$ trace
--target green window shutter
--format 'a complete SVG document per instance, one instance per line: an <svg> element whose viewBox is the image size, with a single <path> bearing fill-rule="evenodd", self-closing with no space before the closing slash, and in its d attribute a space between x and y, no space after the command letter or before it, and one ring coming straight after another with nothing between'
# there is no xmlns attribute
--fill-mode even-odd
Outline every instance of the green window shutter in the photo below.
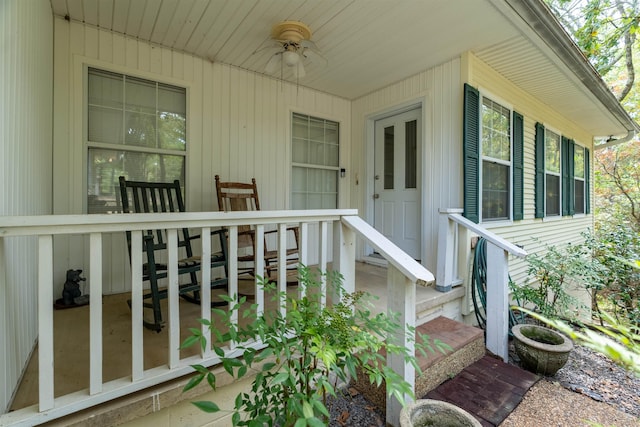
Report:
<svg viewBox="0 0 640 427"><path fill-rule="evenodd" d="M535 218L543 218L545 210L544 203L545 205L545 175L544 152L544 142L545 127L540 123L536 123L535 144L535 197L534 195L535 203Z"/></svg>
<svg viewBox="0 0 640 427"><path fill-rule="evenodd" d="M591 173L590 166L590 153L589 149L585 148L585 154L584 156L585 160L585 164L584 168L585 172L585 214L591 214L590 203L590 177Z"/></svg>
<svg viewBox="0 0 640 427"><path fill-rule="evenodd" d="M569 141L566 137L562 136L561 139L561 180L562 196L561 200L562 204L562 215L565 216L569 215L569 208L570 202L569 198L570 194L569 188L570 186L569 177L569 166L570 162L569 155Z"/></svg>
<svg viewBox="0 0 640 427"><path fill-rule="evenodd" d="M569 140L568 145L568 194L568 205L569 215L575 215L575 167L574 160L575 144L574 140Z"/></svg>
<svg viewBox="0 0 640 427"><path fill-rule="evenodd" d="M514 111L513 114L513 220L522 220L524 208L523 203L524 169L524 155L523 151L524 139L524 124L522 115Z"/></svg>
<svg viewBox="0 0 640 427"><path fill-rule="evenodd" d="M463 214L466 218L475 223L479 223L479 192L480 150L480 124L479 105L480 99L478 90L467 84L464 84L464 112L463 135L463 165L464 189Z"/></svg>

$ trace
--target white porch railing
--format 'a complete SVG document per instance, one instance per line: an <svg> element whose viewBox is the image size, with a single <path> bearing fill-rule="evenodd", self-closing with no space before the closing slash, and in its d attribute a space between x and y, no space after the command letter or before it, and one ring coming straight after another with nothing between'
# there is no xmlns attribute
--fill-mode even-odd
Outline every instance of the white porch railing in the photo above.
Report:
<svg viewBox="0 0 640 427"><path fill-rule="evenodd" d="M357 236L363 238L388 260L388 309L401 314L403 323L415 327L415 285L434 281L431 273L395 246L358 216L356 210L317 210L312 211L205 212L191 213L88 215L64 215L17 217L0 217L0 240L17 236L37 236L38 242L37 267L38 271L39 385L39 404L0 415L0 425L33 425L47 422L191 373L193 364L212 366L220 363L220 358L209 349L202 350L199 355L180 358L180 333L177 230L187 227L207 237L212 229L225 226L229 231L229 295L238 294L237 253L237 234L239 225L253 225L256 230L257 254L256 271L262 271L262 236L266 226L279 229L278 253L286 253L286 225L300 224L300 263L307 264L310 244L318 244L318 269L326 272L331 250L332 268L344 275L344 287L347 292L355 291L355 245ZM53 244L54 236L88 235L90 266L87 276L90 286L89 388L59 397L54 397L53 278ZM130 376L108 381L103 381L102 240L105 233L132 231L131 269L132 363ZM166 229L168 236L168 320L166 325L169 343L166 365L144 370L143 355L143 271L142 232L150 229ZM388 363L412 385L415 379L413 368L402 360L390 359ZM210 283L211 271L205 268L202 273L201 299L207 302L211 297ZM397 426L400 407L395 399L388 399L387 421ZM286 290L286 259L280 256L278 270L280 291ZM212 251L209 239L202 239L201 256L208 260ZM255 301L259 310L264 310L264 296L257 286ZM209 304L202 303L201 318L211 319ZM395 339L408 346L406 331L400 331ZM226 349L226 357L240 356L238 349L230 347ZM310 236L310 224L317 224L318 236ZM210 340L209 331L203 326L203 334Z"/></svg>
<svg viewBox="0 0 640 427"><path fill-rule="evenodd" d="M447 292L456 284L462 283L459 278L457 262L459 250L469 243L468 231L485 238L487 242L487 269L486 346L488 350L502 358L504 362L508 360L508 314L509 310L508 261L508 256L512 255L523 258L527 255L526 251L501 237L463 217L461 209L448 209L440 211L437 269L437 289L443 292Z"/></svg>

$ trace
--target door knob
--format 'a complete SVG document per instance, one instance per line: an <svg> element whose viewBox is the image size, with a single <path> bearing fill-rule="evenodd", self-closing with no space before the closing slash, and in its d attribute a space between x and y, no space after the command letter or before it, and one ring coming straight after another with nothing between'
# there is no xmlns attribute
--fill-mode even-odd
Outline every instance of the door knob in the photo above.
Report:
<svg viewBox="0 0 640 427"><path fill-rule="evenodd" d="M379 180L380 178L380 176L379 175L375 175L374 178L375 180Z"/></svg>
<svg viewBox="0 0 640 427"><path fill-rule="evenodd" d="M373 198L376 199L378 199L380 197L379 194L375 193L377 194L373 194Z"/></svg>

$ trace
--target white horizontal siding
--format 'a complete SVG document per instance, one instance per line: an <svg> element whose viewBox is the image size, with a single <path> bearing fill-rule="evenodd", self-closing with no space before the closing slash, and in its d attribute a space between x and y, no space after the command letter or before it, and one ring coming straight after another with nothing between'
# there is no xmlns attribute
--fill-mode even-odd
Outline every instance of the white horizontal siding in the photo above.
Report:
<svg viewBox="0 0 640 427"><path fill-rule="evenodd" d="M53 32L51 6L46 2L29 2L14 0L0 1L0 38L3 42L0 51L0 97L4 106L0 111L0 216L11 215L35 215L51 213L52 88L52 45L51 40ZM35 240L28 238L0 238L0 413L6 409L37 338L37 265Z"/></svg>
<svg viewBox="0 0 640 427"><path fill-rule="evenodd" d="M223 180L248 181L254 176L257 180L262 210L289 209L290 187L290 114L294 111L339 121L341 129L341 164L348 168L350 153L348 149L351 123L350 103L345 100L257 74L99 29L91 26L55 18L55 113L54 205L56 213L85 213L86 157L84 126L83 64L186 87L188 96L186 201L188 211L209 211L218 209L215 199L214 176L219 173ZM128 260L123 236L116 235L104 240L105 264L103 268L104 283L112 283L106 294L129 290L127 270ZM88 268L89 263L85 256L88 242L66 238L55 240L56 255L55 276L62 280L66 268ZM349 207L349 178L340 179L340 207Z"/></svg>

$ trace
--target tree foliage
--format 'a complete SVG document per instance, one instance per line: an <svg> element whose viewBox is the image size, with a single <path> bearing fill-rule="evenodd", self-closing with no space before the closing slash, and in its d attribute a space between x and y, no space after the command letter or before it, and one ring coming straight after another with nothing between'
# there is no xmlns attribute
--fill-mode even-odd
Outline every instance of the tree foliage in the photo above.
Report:
<svg viewBox="0 0 640 427"><path fill-rule="evenodd" d="M595 68L611 86L619 101L623 101L632 91L635 79L634 60L634 52L638 47L638 41L636 35L640 26L640 6L637 0L545 0L559 20L572 36L574 40Z"/></svg>
<svg viewBox="0 0 640 427"><path fill-rule="evenodd" d="M640 47L637 35L640 28L640 7L639 0L545 0L562 24L591 63L600 74L631 117L637 121L640 117L640 93L635 82L636 75L637 53ZM640 142L633 141L610 148L594 151L596 221L602 222L615 220L630 224L635 230L640 230L640 173L638 162L640 151Z"/></svg>

